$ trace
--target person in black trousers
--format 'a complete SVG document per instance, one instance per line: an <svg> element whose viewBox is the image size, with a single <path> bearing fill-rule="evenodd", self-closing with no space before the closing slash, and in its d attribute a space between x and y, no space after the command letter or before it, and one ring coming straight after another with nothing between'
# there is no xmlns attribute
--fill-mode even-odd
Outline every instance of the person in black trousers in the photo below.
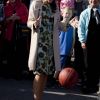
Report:
<svg viewBox="0 0 100 100"><path fill-rule="evenodd" d="M99 43L100 33L99 35L100 31L100 5L99 7L100 3L100 0L89 0L89 4L88 8L83 11L80 15L79 23L78 28L78 34L79 40L81 44L82 49L86 52L86 57L85 55L87 67L86 68L86 80L82 90L83 93L96 93L99 89L99 84L100 72L99 68L100 64L99 62L100 62L98 58L99 58L100 54L100 47Z"/></svg>
<svg viewBox="0 0 100 100"><path fill-rule="evenodd" d="M74 55L75 59L74 62L74 66L79 75L79 79L80 81L79 82L81 86L83 86L85 79L85 69L84 56L83 50L81 46L81 42L80 44L77 31L77 28L75 28L75 38L74 51ZM80 13L86 8L88 3L87 2L86 0L81 0L77 2L75 2L75 12L76 10L75 16L77 16L77 20L79 20Z"/></svg>

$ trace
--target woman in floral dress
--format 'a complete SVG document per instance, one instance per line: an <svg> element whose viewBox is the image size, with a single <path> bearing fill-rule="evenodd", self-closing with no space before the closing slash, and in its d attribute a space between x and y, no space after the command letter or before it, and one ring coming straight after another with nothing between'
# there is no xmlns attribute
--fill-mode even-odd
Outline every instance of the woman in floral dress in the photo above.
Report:
<svg viewBox="0 0 100 100"><path fill-rule="evenodd" d="M46 83L48 75L52 75L55 71L56 72L60 73L59 72L61 69L60 65L59 44L59 36L58 27L60 19L60 14L59 10L56 5L56 1L54 0L35 0L34 2L33 0L30 6L28 21L28 26L32 29L32 33L30 49L29 60L29 68L31 71L32 69L35 76L33 83L33 92L34 100L41 100L42 95L44 87ZM55 75L57 75L56 73Z"/></svg>

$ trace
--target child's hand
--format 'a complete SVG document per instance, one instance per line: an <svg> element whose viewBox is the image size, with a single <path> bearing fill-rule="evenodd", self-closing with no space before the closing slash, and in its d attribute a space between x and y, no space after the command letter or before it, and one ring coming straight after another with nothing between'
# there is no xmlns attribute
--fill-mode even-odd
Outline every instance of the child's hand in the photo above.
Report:
<svg viewBox="0 0 100 100"><path fill-rule="evenodd" d="M69 24L75 28L79 27L78 26L78 19L79 18L75 17L69 21Z"/></svg>

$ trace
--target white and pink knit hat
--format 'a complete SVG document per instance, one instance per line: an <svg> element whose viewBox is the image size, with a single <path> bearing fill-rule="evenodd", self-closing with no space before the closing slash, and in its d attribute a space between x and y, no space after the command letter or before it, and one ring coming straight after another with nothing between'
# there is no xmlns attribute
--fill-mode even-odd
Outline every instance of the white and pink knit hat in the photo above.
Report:
<svg viewBox="0 0 100 100"><path fill-rule="evenodd" d="M60 5L60 9L62 9L68 7L70 8L74 8L74 4L75 0L61 0Z"/></svg>

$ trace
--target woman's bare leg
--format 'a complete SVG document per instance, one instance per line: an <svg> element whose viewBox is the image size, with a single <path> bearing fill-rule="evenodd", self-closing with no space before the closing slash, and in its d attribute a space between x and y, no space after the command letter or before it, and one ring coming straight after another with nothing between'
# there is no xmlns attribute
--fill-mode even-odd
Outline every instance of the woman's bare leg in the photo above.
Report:
<svg viewBox="0 0 100 100"><path fill-rule="evenodd" d="M41 100L42 98L43 91L46 83L47 81L47 76L42 74L38 75L36 75L33 82L33 92L34 100Z"/></svg>

